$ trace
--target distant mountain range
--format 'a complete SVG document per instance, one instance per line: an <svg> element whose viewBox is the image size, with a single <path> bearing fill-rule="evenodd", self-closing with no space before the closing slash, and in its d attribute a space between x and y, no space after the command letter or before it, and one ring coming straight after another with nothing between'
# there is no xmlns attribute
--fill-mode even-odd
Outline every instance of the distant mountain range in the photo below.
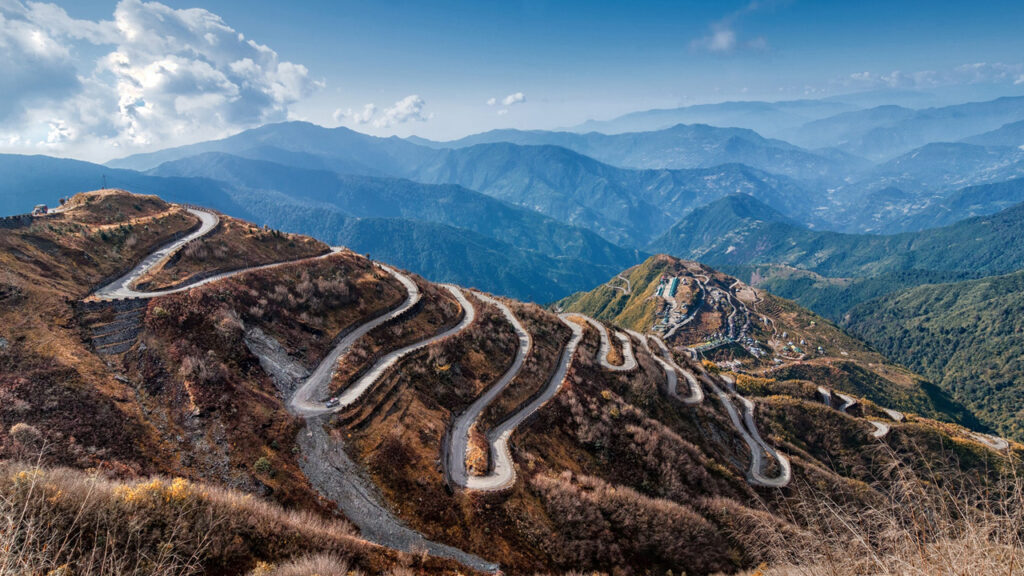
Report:
<svg viewBox="0 0 1024 576"><path fill-rule="evenodd" d="M231 215L296 232L311 234L325 241L370 253L438 280L457 282L545 303L603 280L609 273L641 260L646 254L618 247L589 232L456 186L429 186L401 180L342 176L326 171L306 170L218 154L206 154L144 174L82 162L44 157L0 156L0 168L6 176L0 186L3 214L26 213L36 203L55 205L60 197L101 187L105 177L108 185L147 194L157 194L171 201L206 205ZM418 215L416 220L402 217Z"/></svg>
<svg viewBox="0 0 1024 576"><path fill-rule="evenodd" d="M750 101L737 101L634 112L606 121L591 120L573 128L577 132L598 132L612 134L661 130L679 124L704 124L723 127L743 127L774 136L790 131L811 121L858 109L859 106L832 100L796 100L776 102Z"/></svg>
<svg viewBox="0 0 1024 576"><path fill-rule="evenodd" d="M849 173L867 168L870 163L852 156L819 155L780 140L768 139L748 128L722 128L701 124L679 124L659 131L615 134L509 130L495 130L448 142L432 142L420 139L414 141L437 148L462 148L475 145L503 142L524 145L546 145L563 147L613 166L641 169L680 169L703 168L736 163L809 182L831 182L839 180Z"/></svg>
<svg viewBox="0 0 1024 576"><path fill-rule="evenodd" d="M697 210L672 227L668 232L649 246L649 250L697 260L744 276L780 295L793 298L817 312L836 319L859 302L903 287L937 281L1010 272L1024 267L1024 204L1018 204L995 214L967 219L948 226L916 232L881 236L815 231L794 223L774 209L748 196L730 196Z"/></svg>
<svg viewBox="0 0 1024 576"><path fill-rule="evenodd" d="M876 161L884 161L930 143L941 142L954 142L996 129L1008 124L1024 119L1024 96L1000 98L985 102L974 102L949 106L916 110L895 106L884 106L863 110L846 112L829 118L823 118L809 123L792 135L791 142L810 147L835 146L849 153Z"/></svg>

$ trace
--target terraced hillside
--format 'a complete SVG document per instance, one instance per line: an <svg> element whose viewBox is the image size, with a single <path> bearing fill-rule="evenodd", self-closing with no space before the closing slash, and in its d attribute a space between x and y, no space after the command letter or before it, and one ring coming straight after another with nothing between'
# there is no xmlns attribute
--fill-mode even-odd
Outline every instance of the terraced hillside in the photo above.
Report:
<svg viewBox="0 0 1024 576"><path fill-rule="evenodd" d="M919 380L805 311L699 265L657 256L588 295L602 307L589 319L578 312L564 314L450 285L438 285L339 248L303 259L286 243L274 243L261 264L186 258L191 244L210 240L218 229L233 235L228 246L257 241L248 226L222 227L222 215L110 190L74 197L67 210L0 231L4 270L0 295L0 436L4 457L23 458L35 437L46 465L99 470L130 483L143 475L162 474L240 491L324 518L343 516L358 530L359 539L383 556L360 563L370 571L422 562L423 569L523 574L575 570L706 574L751 568L774 557L765 534L812 547L820 535L807 507L825 493L856 512L885 503L895 465L982 487L1017 472L1022 447L920 415L945 416L920 389ZM784 340L796 338L838 350L840 357L811 355L775 366L743 355L755 345L774 354L803 354ZM152 292L138 282L162 267L161 274L202 279ZM650 329L658 310L647 302L673 300L666 324ZM343 553L341 542L320 540L314 551ZM274 563L308 551L279 546ZM247 571L263 558L252 553L233 565ZM217 573L213 561L192 573ZM839 358L866 372L858 378ZM118 334L114 348L102 337ZM619 312L610 303L625 298Z"/></svg>

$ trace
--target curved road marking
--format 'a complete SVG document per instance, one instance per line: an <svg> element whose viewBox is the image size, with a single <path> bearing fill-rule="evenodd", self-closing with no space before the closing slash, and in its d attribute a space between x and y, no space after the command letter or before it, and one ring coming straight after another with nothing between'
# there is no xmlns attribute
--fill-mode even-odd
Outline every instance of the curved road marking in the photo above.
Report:
<svg viewBox="0 0 1024 576"><path fill-rule="evenodd" d="M563 384L576 349L583 335L583 330L581 326L567 319L573 314L561 314L559 319L572 330L573 334L570 340L563 349L557 369L541 393L518 411L491 430L488 434L492 457L492 471L486 476L467 478L467 489L494 491L502 490L512 486L516 479L514 464L509 447L509 441L512 434L520 424L557 394Z"/></svg>
<svg viewBox="0 0 1024 576"><path fill-rule="evenodd" d="M195 285L157 292L138 292L130 288L136 281L193 240L203 237L212 231L220 221L219 216L211 212L188 208L188 212L200 219L200 227L193 232L158 249L149 255L127 273L105 286L100 288L93 293L95 297L107 300L118 298L148 298L185 290ZM213 277L205 281L213 281Z"/></svg>
<svg viewBox="0 0 1024 576"><path fill-rule="evenodd" d="M599 332L600 340L599 361L602 368L612 371L631 371L637 368L637 362L632 350L631 340L628 336L616 331L616 336L622 344L623 365L614 365L609 362L607 358L611 352L611 343L607 328L600 322L590 317L579 314L573 315L583 318Z"/></svg>
<svg viewBox="0 0 1024 576"><path fill-rule="evenodd" d="M652 335L653 339L659 347L664 355L665 359L663 362L659 357L653 355L657 361L662 364L664 369L666 363L673 371L669 390L671 395L678 397L682 401L687 404L696 404L701 403L704 399L704 392L693 372L678 365L675 361L669 349L662 339ZM679 397L675 383L675 373L681 373L687 381L689 389L689 394L685 397Z"/></svg>
<svg viewBox="0 0 1024 576"><path fill-rule="evenodd" d="M893 420L897 422L903 422L905 419L905 415L902 413L891 409L885 408L881 409Z"/></svg>
<svg viewBox="0 0 1024 576"><path fill-rule="evenodd" d="M748 473L748 482L755 485L778 488L787 486L791 479L791 466L788 458L776 451L761 438L753 418L754 403L736 393L736 395L746 408L744 416L746 427L741 421L738 412L726 393L718 387L706 372L701 374L701 378L713 391L726 410L732 423L747 445L751 453L751 464ZM778 462L780 469L779 477L773 478L764 477L761 471L763 467L764 452L766 452Z"/></svg>
<svg viewBox="0 0 1024 576"><path fill-rule="evenodd" d="M512 364L499 380L490 387L453 421L449 448L446 453L446 465L451 479L457 486L471 490L494 491L510 487L515 481L514 469L507 446L498 445L501 434L494 431L488 433L493 469L485 476L470 476L466 467L466 459L470 426L476 422L484 411L520 372L532 348L532 338L511 310L502 302L486 295L474 292L475 296L499 308L518 336L519 342L516 355Z"/></svg>
<svg viewBox="0 0 1024 576"><path fill-rule="evenodd" d="M456 299L464 309L463 317L457 325L441 333L429 337L388 353L382 357L363 375L349 386L339 395L335 397L333 405L329 406L312 401L310 397L314 391L325 392L341 354L356 340L352 336L358 332L362 335L402 312L392 312L363 325L344 339L321 364L314 373L293 396L292 405L295 410L305 415L314 415L340 411L351 405L363 395L381 377L404 356L434 343L452 336L463 330L475 320L475 308L458 287L451 285L443 285ZM418 298L419 291L412 280L396 271L389 270L406 286L411 295L414 289ZM334 363L325 365L333 357Z"/></svg>
<svg viewBox="0 0 1024 576"><path fill-rule="evenodd" d="M888 424L879 421L873 420L867 420L875 429L871 432L871 437L879 439L885 437L889 433L891 428Z"/></svg>

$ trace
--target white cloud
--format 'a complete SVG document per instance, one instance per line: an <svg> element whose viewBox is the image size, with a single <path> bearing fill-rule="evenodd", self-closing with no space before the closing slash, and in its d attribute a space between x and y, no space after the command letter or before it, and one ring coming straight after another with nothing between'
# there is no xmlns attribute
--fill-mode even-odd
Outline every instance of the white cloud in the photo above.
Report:
<svg viewBox="0 0 1024 576"><path fill-rule="evenodd" d="M895 70L884 73L875 73L868 71L851 74L839 84L851 86L861 89L895 88L900 89L925 89L943 86L978 84L1011 84L1018 85L1024 83L1024 64L987 63L983 62L962 65L943 71L934 71L930 70L910 72Z"/></svg>
<svg viewBox="0 0 1024 576"><path fill-rule="evenodd" d="M373 126L380 128L386 128L413 121L424 122L430 119L432 115L422 113L426 103L419 95L412 94L397 102L392 106L384 109L380 115L373 122Z"/></svg>
<svg viewBox="0 0 1024 576"><path fill-rule="evenodd" d="M497 101L497 99L493 97L491 97L486 102L488 106L492 106L496 105Z"/></svg>
<svg viewBox="0 0 1024 576"><path fill-rule="evenodd" d="M502 100L502 104L507 107L513 105L526 102L525 96L523 92L517 92L507 96Z"/></svg>
<svg viewBox="0 0 1024 576"><path fill-rule="evenodd" d="M0 0L0 108L0 142L10 141L10 134L19 134L22 148L27 140L52 150L85 150L93 156L110 156L113 148L153 148L222 136L242 128L288 119L291 106L322 86L303 65L284 61L272 49L247 39L215 14L202 9L177 10L157 2L119 1L111 20L92 21L72 19L61 7L51 3ZM110 49L95 61L81 60L83 43Z"/></svg>
<svg viewBox="0 0 1024 576"><path fill-rule="evenodd" d="M376 105L372 103L364 105L362 111L353 111L352 107L346 110L336 109L333 115L333 119L337 122L346 122L351 124L360 125L369 123L377 111Z"/></svg>
<svg viewBox="0 0 1024 576"><path fill-rule="evenodd" d="M693 40L690 44L691 49L719 53L730 53L740 48L760 51L768 49L768 41L762 37L758 37L742 42L736 28L739 21L748 14L755 12L775 3L771 1L752 0L744 7L723 17L719 20L710 24L710 29L707 35Z"/></svg>
<svg viewBox="0 0 1024 576"><path fill-rule="evenodd" d="M502 108L497 111L497 115L502 116L507 115L509 112L510 111L506 108Z"/></svg>

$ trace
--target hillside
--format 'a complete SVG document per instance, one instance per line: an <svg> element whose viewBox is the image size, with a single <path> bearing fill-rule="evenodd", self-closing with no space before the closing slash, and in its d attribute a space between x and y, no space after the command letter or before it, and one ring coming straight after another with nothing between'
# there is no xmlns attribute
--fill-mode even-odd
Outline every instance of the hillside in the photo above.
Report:
<svg viewBox="0 0 1024 576"><path fill-rule="evenodd" d="M662 350L659 339L450 285L439 285L341 249L295 262L301 242L271 242L279 261L261 266L205 259L189 246L229 233L229 246L257 246L264 238L245 223L222 225L221 215L115 190L74 196L66 210L0 228L4 274L0 300L0 449L5 458L23 459L41 444L44 470L26 473L56 483L55 466L102 471L118 483L104 486L94 511L115 510L137 519L136 495L167 503L228 488L324 519L344 516L379 556L350 556L350 563L372 572L424 563L424 570L501 571L511 574L581 570L705 574L751 569L776 556L762 545L767 534L811 549L824 533L809 511L827 494L855 513L876 509L889 500L894 466L989 490L1017 472L1021 448L924 415L951 417L921 391L921 380L801 309L698 265L659 258L630 270L611 293L647 294L657 265L692 271L682 294L702 295L697 332L681 331ZM304 541L316 525L268 521L270 513L232 514L266 527L264 540L249 539L246 525L220 524L232 538L235 571L331 549L332 541ZM763 367L743 354L746 335L785 348L779 330L840 352ZM135 283L162 263L167 274L204 278L166 292L147 292ZM694 359L681 340L718 332L741 342L700 350L710 361ZM819 385L855 395L854 403L821 403ZM152 474L184 478L179 482L143 481ZM61 547L45 547L40 553L54 563ZM246 550L255 541L273 549Z"/></svg>
<svg viewBox="0 0 1024 576"><path fill-rule="evenodd" d="M593 232L567 225L533 211L517 207L472 190L452 185L426 185L402 179L339 175L333 172L301 169L264 161L256 161L223 154L210 153L164 164L150 173L161 176L203 177L229 183L250 210L258 210L259 195L273 194L282 211L292 206L322 208L359 218L410 220L447 225L486 236L519 249L557 258L575 258L599 267L633 264L634 252L609 243ZM287 229L309 234L316 224L292 221ZM258 214L260 219L279 227L272 210L261 210Z"/></svg>
<svg viewBox="0 0 1024 576"><path fill-rule="evenodd" d="M677 224L648 249L694 259L740 273L785 297L791 297L836 320L851 306L865 299L914 284L1009 272L1024 267L1024 205L1018 204L995 214L967 219L945 227L887 236L845 234L812 230L779 220L767 206L747 210L742 218L735 217L734 199L705 207ZM692 236L691 230L704 229L700 236Z"/></svg>
<svg viewBox="0 0 1024 576"><path fill-rule="evenodd" d="M1024 271L1011 274L949 284L926 285L891 294L865 303L852 309L844 323L848 328L884 353L932 379L971 409L981 421L1009 437L1024 438L1024 414L1020 411L1024 403L1024 365L1016 351L1024 325Z"/></svg>
<svg viewBox="0 0 1024 576"><path fill-rule="evenodd" d="M978 425L972 414L923 379L887 360L830 322L792 303L746 285L731 277L696 263L660 255L622 273L632 286L629 295L612 287L616 282L562 300L557 305L565 311L582 313L637 330L663 334L666 341L698 350L703 357L720 362L723 367L739 368L744 372L781 379L805 379L821 383L827 382L838 389L896 407L943 419ZM675 294L670 296L666 291L673 278L679 279Z"/></svg>

